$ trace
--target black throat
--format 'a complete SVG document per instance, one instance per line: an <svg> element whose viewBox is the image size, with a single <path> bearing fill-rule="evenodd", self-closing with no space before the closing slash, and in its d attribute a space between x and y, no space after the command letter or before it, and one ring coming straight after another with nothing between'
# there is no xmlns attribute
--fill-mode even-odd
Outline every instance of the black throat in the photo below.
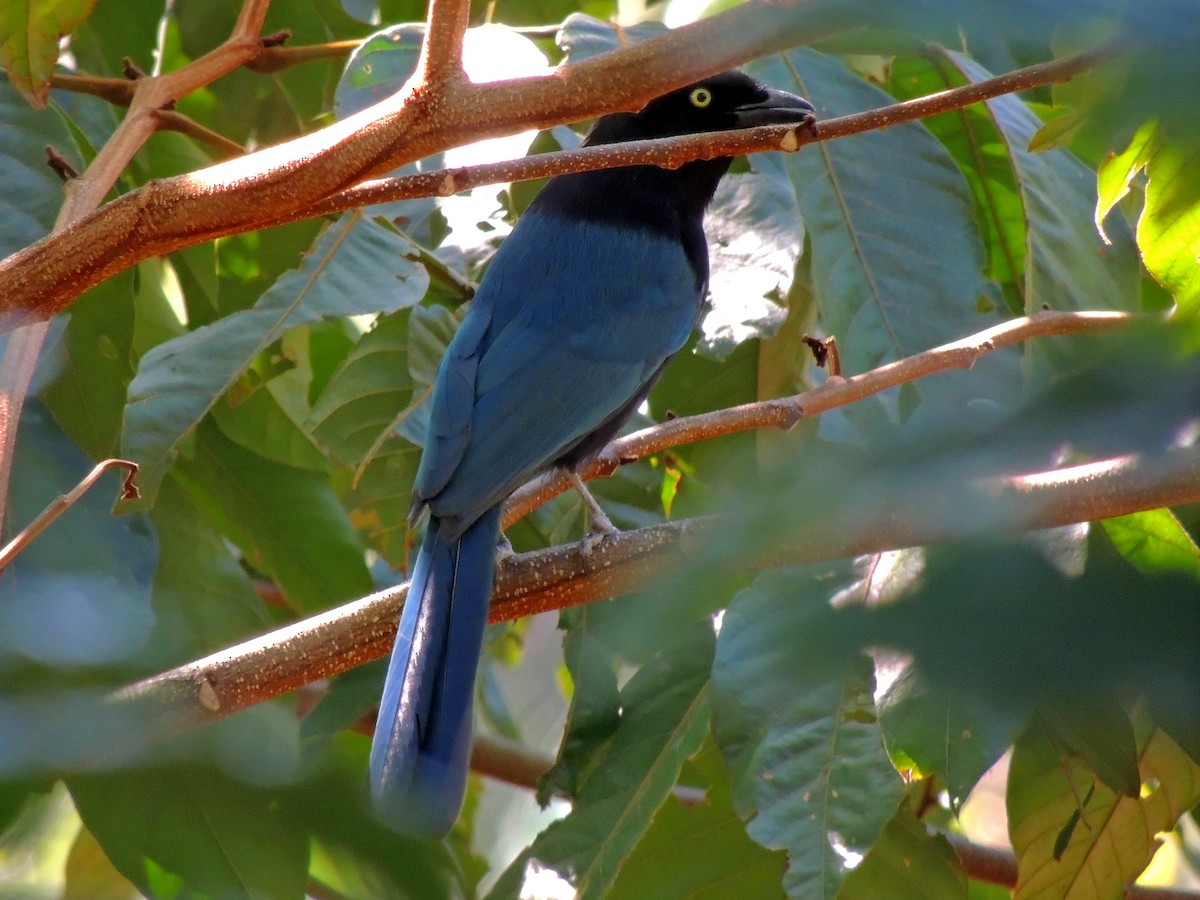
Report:
<svg viewBox="0 0 1200 900"><path fill-rule="evenodd" d="M535 199L530 209L620 228L645 230L680 242L697 277L698 286L706 284L708 276L708 253L703 231L703 216L720 180L730 168L732 158L692 161L672 170L653 166L634 166L565 175L553 178Z"/></svg>

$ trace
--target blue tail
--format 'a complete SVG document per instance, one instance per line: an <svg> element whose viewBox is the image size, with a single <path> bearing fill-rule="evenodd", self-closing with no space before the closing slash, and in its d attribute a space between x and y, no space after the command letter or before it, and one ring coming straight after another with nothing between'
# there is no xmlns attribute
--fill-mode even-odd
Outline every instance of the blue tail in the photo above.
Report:
<svg viewBox="0 0 1200 900"><path fill-rule="evenodd" d="M460 811L465 790L470 749L474 684L492 587L500 517L499 504L474 523L453 543L439 537L440 522L432 517L418 555L385 682L370 759L371 794L378 813L391 827L416 837L440 838L450 831Z"/></svg>

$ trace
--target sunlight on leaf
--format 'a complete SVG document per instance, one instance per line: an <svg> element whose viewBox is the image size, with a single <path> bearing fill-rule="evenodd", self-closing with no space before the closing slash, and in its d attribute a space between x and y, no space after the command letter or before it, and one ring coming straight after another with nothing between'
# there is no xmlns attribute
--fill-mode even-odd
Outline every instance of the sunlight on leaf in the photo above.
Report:
<svg viewBox="0 0 1200 900"><path fill-rule="evenodd" d="M29 0L25 2L5 3L0 9L0 61L14 84L36 108L44 107L49 94L49 79L59 55L59 38L70 34L86 20L96 4L96 0Z"/></svg>
<svg viewBox="0 0 1200 900"><path fill-rule="evenodd" d="M1158 846L1155 835L1171 829L1181 814L1200 801L1200 765L1188 758L1161 730L1152 729L1140 739L1139 764L1143 781L1140 797L1121 797L1099 782L1078 760L1062 758L1044 732L1034 728L1017 742L1010 771L1008 804L1011 835L1019 866L1019 878L1014 898L1022 900L1120 900L1126 888L1148 864Z"/></svg>

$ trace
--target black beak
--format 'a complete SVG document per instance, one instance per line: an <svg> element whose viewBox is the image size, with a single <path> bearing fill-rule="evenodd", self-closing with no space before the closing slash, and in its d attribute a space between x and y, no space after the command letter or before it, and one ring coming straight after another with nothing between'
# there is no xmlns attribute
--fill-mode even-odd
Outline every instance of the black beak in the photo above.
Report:
<svg viewBox="0 0 1200 900"><path fill-rule="evenodd" d="M815 110L811 103L799 96L763 85L762 89L766 95L762 100L736 107L733 112L737 127L750 127L773 124L803 124L809 122L815 114Z"/></svg>

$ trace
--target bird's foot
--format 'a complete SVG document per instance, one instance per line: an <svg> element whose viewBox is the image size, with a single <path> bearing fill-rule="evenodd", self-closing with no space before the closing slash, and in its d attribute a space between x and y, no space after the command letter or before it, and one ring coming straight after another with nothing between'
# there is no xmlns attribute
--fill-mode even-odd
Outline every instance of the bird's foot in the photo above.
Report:
<svg viewBox="0 0 1200 900"><path fill-rule="evenodd" d="M495 558L497 564L512 556L516 555L516 552L505 533L501 531L498 539Z"/></svg>
<svg viewBox="0 0 1200 900"><path fill-rule="evenodd" d="M596 549L606 540L620 533L586 486L578 474L572 470L568 470L567 475L578 492L590 514L591 524L589 531L582 539L581 550L585 560L590 560Z"/></svg>

